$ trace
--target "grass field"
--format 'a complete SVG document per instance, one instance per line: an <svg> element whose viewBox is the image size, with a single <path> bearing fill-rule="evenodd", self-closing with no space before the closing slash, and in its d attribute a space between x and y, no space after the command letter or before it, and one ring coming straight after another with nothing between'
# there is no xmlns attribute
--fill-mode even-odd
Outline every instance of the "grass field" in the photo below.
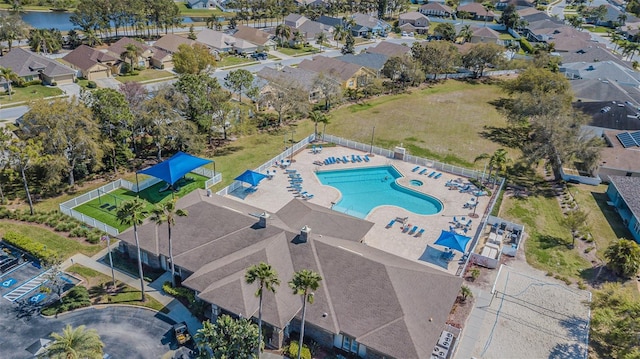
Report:
<svg viewBox="0 0 640 359"><path fill-rule="evenodd" d="M498 86L455 81L449 81L420 90L414 90L409 94L386 96L364 101L364 103L346 106L333 112L331 122L327 127L327 133L369 144L374 126L375 126L374 145L390 149L402 143L412 155L431 158L462 166L473 167L473 161L480 153L492 153L501 146L481 136L485 126L502 127L506 126L506 120L490 102L504 96ZM520 156L516 150L507 149L513 158ZM475 167L480 168L484 163L478 163Z"/></svg>
<svg viewBox="0 0 640 359"><path fill-rule="evenodd" d="M145 69L141 71L136 75L130 76L117 76L116 80L123 83L134 82L142 82L175 77L175 75L167 71L155 69Z"/></svg>
<svg viewBox="0 0 640 359"><path fill-rule="evenodd" d="M14 231L22 234L46 246L50 249L55 250L64 260L76 253L80 253L91 256L99 252L103 247L101 244L91 245L87 243L81 243L77 240L67 238L59 235L50 230L40 227L32 225L6 222L0 222L0 238L8 231Z"/></svg>
<svg viewBox="0 0 640 359"><path fill-rule="evenodd" d="M535 195L531 195L525 199L517 199L513 197L504 197L500 213L500 217L507 219L516 223L524 224L529 236L525 243L525 253L529 264L539 269L557 274L573 277L578 277L581 271L591 267L590 263L581 257L575 248L569 247L572 243L570 231L560 223L563 216L558 201L551 193L551 189L541 184Z"/></svg>
<svg viewBox="0 0 640 359"><path fill-rule="evenodd" d="M0 105L6 105L12 103L34 100L52 96L57 96L63 94L62 90L56 87L45 86L41 85L34 85L22 88L14 86L12 87L13 93L10 100L8 94L4 91L0 91Z"/></svg>
<svg viewBox="0 0 640 359"><path fill-rule="evenodd" d="M320 52L318 49L312 46L305 46L304 48L298 49L286 47L280 47L276 50L279 52L289 56L299 56L308 55L308 54Z"/></svg>
<svg viewBox="0 0 640 359"><path fill-rule="evenodd" d="M143 302L140 301L141 294L139 290L116 280L116 286L120 289L116 295L108 295L104 289L106 289L105 284L111 285L111 277L90 268L75 264L67 269L68 272L76 274L82 277L86 280L92 304L125 304L145 307L159 311L168 312L168 310L159 302L151 296L145 295L147 300Z"/></svg>
<svg viewBox="0 0 640 359"><path fill-rule="evenodd" d="M255 62L257 61L250 58L249 58L238 56L234 56L230 55L228 56L224 56L221 60L216 63L216 67L222 67L235 66Z"/></svg>
<svg viewBox="0 0 640 359"><path fill-rule="evenodd" d="M117 207L121 205L122 202L134 199L136 197L136 193L123 188L119 188L91 201L74 208L77 211L96 219L121 231L129 227L120 223L116 218ZM152 210L155 204L168 200L173 199L171 191L158 192L165 187L165 182L160 182L146 189L140 193L140 197L147 202L147 210ZM204 183L208 178L191 173L186 176L191 179L188 183L179 184L181 189L174 196L181 197L189 193L198 188L204 188Z"/></svg>

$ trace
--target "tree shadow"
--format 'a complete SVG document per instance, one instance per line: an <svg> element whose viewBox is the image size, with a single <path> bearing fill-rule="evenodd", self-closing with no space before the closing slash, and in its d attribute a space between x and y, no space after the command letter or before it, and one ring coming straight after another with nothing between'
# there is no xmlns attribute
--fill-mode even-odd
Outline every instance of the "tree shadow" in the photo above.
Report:
<svg viewBox="0 0 640 359"><path fill-rule="evenodd" d="M573 315L559 321L560 325L567 330L569 337L580 343L586 343L588 339L589 327L589 321L590 320Z"/></svg>
<svg viewBox="0 0 640 359"><path fill-rule="evenodd" d="M511 148L518 148L526 141L527 133L525 129L521 127L510 126L504 127L488 126L484 126L484 130L479 133L479 135L491 141L502 145Z"/></svg>
<svg viewBox="0 0 640 359"><path fill-rule="evenodd" d="M580 271L580 277L589 283L592 287L598 287L605 283L612 283L614 282L623 283L626 281L619 277L604 264L595 264L591 268L587 268Z"/></svg>
<svg viewBox="0 0 640 359"><path fill-rule="evenodd" d="M577 343L570 344L564 343L559 343L552 349L550 354L548 358L553 359L581 359L586 357L587 351L583 346Z"/></svg>
<svg viewBox="0 0 640 359"><path fill-rule="evenodd" d="M609 199L606 193L591 192L591 194L594 199L600 210L603 214L614 232L617 238L632 238L632 235L628 228L624 226L623 222L621 218L615 210L615 207L607 205Z"/></svg>
<svg viewBox="0 0 640 359"><path fill-rule="evenodd" d="M560 247L565 247L570 250L571 244L572 243L567 243L564 239L557 237L549 235L539 235L538 239L539 245L541 249L548 249Z"/></svg>
<svg viewBox="0 0 640 359"><path fill-rule="evenodd" d="M224 146L216 149L215 154L217 156L221 156L230 155L230 154L244 150L244 146Z"/></svg>

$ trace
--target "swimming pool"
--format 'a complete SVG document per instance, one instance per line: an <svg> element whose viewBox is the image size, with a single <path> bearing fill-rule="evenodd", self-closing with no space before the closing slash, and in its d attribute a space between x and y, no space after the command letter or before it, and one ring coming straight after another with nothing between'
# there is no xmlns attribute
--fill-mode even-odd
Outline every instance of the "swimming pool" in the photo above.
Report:
<svg viewBox="0 0 640 359"><path fill-rule="evenodd" d="M376 206L387 205L397 206L420 215L431 215L439 213L443 207L442 203L433 197L396 184L396 179L403 176L392 166L375 167L324 171L316 172L316 175L322 184L334 187L340 191L342 195L341 200L333 206L334 210L364 219Z"/></svg>

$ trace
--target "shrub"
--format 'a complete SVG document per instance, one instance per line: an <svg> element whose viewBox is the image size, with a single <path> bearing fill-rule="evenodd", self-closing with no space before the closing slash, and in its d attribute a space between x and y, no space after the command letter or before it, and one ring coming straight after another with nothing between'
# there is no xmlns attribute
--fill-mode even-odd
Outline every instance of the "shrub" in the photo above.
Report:
<svg viewBox="0 0 640 359"><path fill-rule="evenodd" d="M163 283L163 287L164 292L172 296L179 298L184 298L190 303L195 303L195 295L193 291L187 288L181 287L175 287L177 288L172 287L171 282L168 281Z"/></svg>
<svg viewBox="0 0 640 359"><path fill-rule="evenodd" d="M479 269L475 268L471 270L470 273L472 280L475 281L480 275L481 274Z"/></svg>
<svg viewBox="0 0 640 359"><path fill-rule="evenodd" d="M51 86L57 86L57 82L53 81L51 82Z"/></svg>
<svg viewBox="0 0 640 359"><path fill-rule="evenodd" d="M289 345L288 350L287 352L290 358L297 358L298 353L299 345L297 341L291 341ZM304 359L311 359L311 353L309 348L305 345L303 345L301 354L301 358Z"/></svg>
<svg viewBox="0 0 640 359"><path fill-rule="evenodd" d="M70 231L69 236L73 238L82 237L88 237L89 235L89 230L86 228L76 227Z"/></svg>
<svg viewBox="0 0 640 359"><path fill-rule="evenodd" d="M594 249L596 248L592 246L593 247L589 247L584 250L584 253L588 253Z"/></svg>
<svg viewBox="0 0 640 359"><path fill-rule="evenodd" d="M40 260L46 263L50 263L54 261L57 256L57 252L47 248L44 244L39 243L34 240L19 233L12 231L7 231L4 235L4 239L7 243L16 247L30 254Z"/></svg>
<svg viewBox="0 0 640 359"><path fill-rule="evenodd" d="M81 286L75 286L61 299L43 310L41 314L48 315L52 315L80 308L87 307L91 305L90 298L88 291L85 287Z"/></svg>
<svg viewBox="0 0 640 359"><path fill-rule="evenodd" d="M96 82L92 81L88 81L87 86L88 88L93 89L97 88L97 86Z"/></svg>
<svg viewBox="0 0 640 359"><path fill-rule="evenodd" d="M68 231L77 226L73 223L70 223L60 222L54 229L55 231L62 232L68 232Z"/></svg>
<svg viewBox="0 0 640 359"><path fill-rule="evenodd" d="M520 46L525 52L529 53L533 53L534 50L533 47L525 38L521 37L519 40Z"/></svg>

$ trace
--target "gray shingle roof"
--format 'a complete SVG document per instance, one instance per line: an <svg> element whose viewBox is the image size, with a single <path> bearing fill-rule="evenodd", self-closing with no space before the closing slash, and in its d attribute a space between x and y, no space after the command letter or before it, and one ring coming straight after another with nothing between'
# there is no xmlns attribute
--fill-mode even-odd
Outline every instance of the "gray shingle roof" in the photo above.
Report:
<svg viewBox="0 0 640 359"><path fill-rule="evenodd" d="M317 73L296 68L286 66L279 70L269 67L264 67L256 73L257 77L261 78L267 81L275 81L284 84L295 84L308 91L312 91L314 88L314 82L317 77Z"/></svg>
<svg viewBox="0 0 640 359"><path fill-rule="evenodd" d="M22 48L14 47L12 50L0 58L0 67L11 68L19 77L32 76L38 77L40 72L49 77L53 78L57 76L64 75L75 74L76 71L54 60L49 59Z"/></svg>
<svg viewBox="0 0 640 359"><path fill-rule="evenodd" d="M640 221L640 177L611 176L609 178L611 182L615 187L620 195L623 199L635 217Z"/></svg>
<svg viewBox="0 0 640 359"><path fill-rule="evenodd" d="M621 102L630 101L637 104L640 104L640 91L638 88L630 86L621 86L617 82L604 79L580 79L570 81L573 90L576 98L585 101L607 101L609 102L614 101Z"/></svg>
<svg viewBox="0 0 640 359"><path fill-rule="evenodd" d="M592 62L613 61L625 67L629 67L628 64L623 61L607 49L597 44L593 44L575 51L564 52L560 53L563 63L586 62Z"/></svg>
<svg viewBox="0 0 640 359"><path fill-rule="evenodd" d="M355 64L346 62L333 58L322 56L314 56L311 60L307 59L303 60L298 66L298 68L318 73L322 73L340 78L343 82L353 77L362 67L362 66Z"/></svg>
<svg viewBox="0 0 640 359"><path fill-rule="evenodd" d="M389 57L385 55L376 53L361 53L357 55L350 54L337 57L340 60L346 62L355 64L372 69L375 71L380 71L384 66Z"/></svg>
<svg viewBox="0 0 640 359"><path fill-rule="evenodd" d="M574 75L573 78L590 79L604 79L617 82L620 86L627 86L640 87L640 74L631 69L622 66L612 61L602 61L604 62L586 63L581 62L573 63L568 63L560 65L560 71L565 73Z"/></svg>
<svg viewBox="0 0 640 359"><path fill-rule="evenodd" d="M404 45L392 43L387 41L383 41L379 43L374 47L371 47L366 50L367 53L374 53L386 55L387 57L400 56L407 54L411 51L410 47Z"/></svg>
<svg viewBox="0 0 640 359"><path fill-rule="evenodd" d="M296 270L309 269L318 272L323 279L320 288L316 291L314 304L307 307L307 320L309 324L331 332L349 335L372 350L397 358L429 358L459 291L462 279L426 266L362 244L358 242L371 229L372 223L342 214L314 204L294 199L269 219L266 228L256 226L257 218L251 215L262 211L244 203L218 196L207 197L204 191L198 190L179 200L178 207L189 210L189 216L180 218L173 230L173 239L176 264L193 272L182 284L199 292L201 298L222 308L244 316L257 315L258 302L254 295L256 287L245 284L244 275L249 266L265 261L276 269L282 282L275 295L268 292L264 299L263 317L265 321L281 328L301 313L301 303L299 297L292 295L286 284ZM142 248L158 248L166 257L166 228L147 221L138 228ZM302 224L311 227L308 241L303 243L298 240ZM134 243L132 230L118 236L126 242Z"/></svg>

